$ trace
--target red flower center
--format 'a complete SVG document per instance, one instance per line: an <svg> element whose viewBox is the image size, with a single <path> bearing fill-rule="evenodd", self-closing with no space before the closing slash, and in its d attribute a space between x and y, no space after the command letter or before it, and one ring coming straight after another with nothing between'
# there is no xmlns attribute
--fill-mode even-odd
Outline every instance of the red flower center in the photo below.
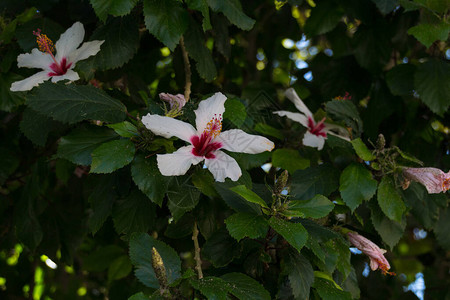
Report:
<svg viewBox="0 0 450 300"><path fill-rule="evenodd" d="M214 142L214 139L220 134L222 127L222 119L220 114L219 117L214 116L208 123L203 133L199 136L191 136L191 142L194 147L192 152L195 156L204 157L207 159L211 159L215 158L214 152L222 147L222 144L219 142Z"/></svg>
<svg viewBox="0 0 450 300"><path fill-rule="evenodd" d="M60 76L66 74L67 70L72 66L72 63L68 63L65 57L60 60L62 61L58 62L53 54L54 50L55 50L53 42L44 34L41 33L41 29L37 29L37 31L33 31L33 34L37 36L36 40L38 45L39 50L44 53L48 53L52 58L54 62L49 66L53 72L49 72L47 75L50 77L55 76Z"/></svg>
<svg viewBox="0 0 450 300"><path fill-rule="evenodd" d="M48 75L49 76L60 76L66 74L67 70L71 67L72 63L67 63L67 61L65 57L63 58L62 58L60 63L59 64L55 62L50 65L50 69L51 68L53 72L49 72Z"/></svg>
<svg viewBox="0 0 450 300"><path fill-rule="evenodd" d="M316 123L315 122L311 117L308 117L308 126L309 132L317 136L327 137L327 135L324 129L325 127L324 122L326 118L323 118L320 122Z"/></svg>

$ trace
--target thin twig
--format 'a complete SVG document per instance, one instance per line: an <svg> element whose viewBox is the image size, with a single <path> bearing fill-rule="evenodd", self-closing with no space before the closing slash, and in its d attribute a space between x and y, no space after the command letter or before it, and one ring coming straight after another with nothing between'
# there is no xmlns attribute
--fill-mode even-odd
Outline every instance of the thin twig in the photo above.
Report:
<svg viewBox="0 0 450 300"><path fill-rule="evenodd" d="M184 43L184 39L182 36L180 40L180 45L182 52L185 70L185 86L184 95L186 102L189 101L191 92L191 69L187 50L186 49Z"/></svg>
<svg viewBox="0 0 450 300"><path fill-rule="evenodd" d="M140 120L138 118L132 115L127 111L126 110L126 115L131 118L137 121Z"/></svg>
<svg viewBox="0 0 450 300"><path fill-rule="evenodd" d="M192 239L194 242L194 247L195 251L194 258L196 262L196 266L195 269L197 270L198 274L198 278L201 279L203 278L202 267L201 268L202 263L200 255L200 249L198 241L198 237L199 231L197 227L197 222L195 222L194 225L193 230L193 234Z"/></svg>

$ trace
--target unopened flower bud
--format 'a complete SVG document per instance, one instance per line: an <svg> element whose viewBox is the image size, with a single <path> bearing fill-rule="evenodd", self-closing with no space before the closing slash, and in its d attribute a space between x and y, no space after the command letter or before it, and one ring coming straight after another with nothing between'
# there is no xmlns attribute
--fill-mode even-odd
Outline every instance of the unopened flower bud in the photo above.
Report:
<svg viewBox="0 0 450 300"><path fill-rule="evenodd" d="M278 195L281 194L281 193L286 186L289 177L288 175L288 171L286 170L284 170L278 178L275 184L274 193Z"/></svg>
<svg viewBox="0 0 450 300"><path fill-rule="evenodd" d="M154 246L153 248L152 246L152 266L154 270L156 277L157 278L160 285L161 289L166 289L168 285L167 274L166 276L166 271L162 258L159 253Z"/></svg>
<svg viewBox="0 0 450 300"><path fill-rule="evenodd" d="M383 134L379 134L377 141L377 148L380 150L384 149L386 142L385 138Z"/></svg>
<svg viewBox="0 0 450 300"><path fill-rule="evenodd" d="M159 95L160 99L165 101L169 103L170 107L170 111L166 114L169 116L173 116L172 115L176 116L180 114L181 110L184 106L186 102L184 95L180 94L174 95L167 93L160 93Z"/></svg>

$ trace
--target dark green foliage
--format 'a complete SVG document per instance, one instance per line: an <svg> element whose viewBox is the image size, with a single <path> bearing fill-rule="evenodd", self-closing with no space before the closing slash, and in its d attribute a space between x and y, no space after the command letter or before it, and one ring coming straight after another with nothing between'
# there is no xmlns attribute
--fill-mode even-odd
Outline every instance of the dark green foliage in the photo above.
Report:
<svg viewBox="0 0 450 300"><path fill-rule="evenodd" d="M411 282L423 275L425 299L448 299L450 231L449 193L430 194L420 182L408 182L403 175L403 167L433 167L444 171L435 179L437 187L445 188L450 164L448 1L400 0L287 0L242 1L238 0L169 0L5 1L0 3L0 299L262 299L304 299L325 300L414 298ZM175 172L183 164L173 156L167 166L161 156L190 145L192 134L208 134L208 130L169 138L158 135L182 128L161 123L161 128L152 132L142 122L147 114L168 115L196 127L196 111L201 101L220 91L227 96L225 111L215 118L222 119L222 132L235 128L274 141L274 149L257 154L222 151L237 161L242 174L237 181L217 182L210 170L219 163L224 172L233 166L210 156L195 162L192 150L185 151L191 166L176 176L165 176L168 167ZM33 31L40 29L56 44L61 34L75 22L84 24L84 41L104 40L98 53L76 63L73 70L81 79L54 83L50 78L29 91L11 92L11 83L36 75L35 58L18 66L18 56L38 47ZM326 139L322 151L302 143L322 129L275 115L273 111L301 112L283 93L292 86L315 118L348 131L350 141L324 132L314 138ZM370 270L370 257L352 250L346 233L355 231L388 252L384 255L397 277ZM160 99L159 93L184 94L190 85L190 99L179 111ZM49 55L37 53L38 61L55 63ZM257 148L269 145L262 141L258 144L242 142ZM186 53L190 63L190 73L184 59ZM48 63L42 65L50 73Z"/></svg>

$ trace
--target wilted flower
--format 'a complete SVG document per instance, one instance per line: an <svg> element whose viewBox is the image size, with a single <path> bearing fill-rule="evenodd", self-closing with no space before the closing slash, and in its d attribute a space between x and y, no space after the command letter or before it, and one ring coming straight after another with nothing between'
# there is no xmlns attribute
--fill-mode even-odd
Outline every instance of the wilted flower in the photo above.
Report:
<svg viewBox="0 0 450 300"><path fill-rule="evenodd" d="M396 274L388 271L390 269L390 265L384 255L387 251L379 248L376 244L364 237L354 232L348 232L347 234L350 241L353 245L365 254L370 257L370 266L371 270L375 271L379 268L385 276L387 274L394 275Z"/></svg>
<svg viewBox="0 0 450 300"><path fill-rule="evenodd" d="M166 116L171 117L175 117L181 114L182 109L186 103L186 101L184 95L180 94L174 95L167 93L160 93L159 95L160 99L165 101L169 103L170 107L170 111L166 112Z"/></svg>
<svg viewBox="0 0 450 300"><path fill-rule="evenodd" d="M15 82L11 85L10 91L25 91L29 90L43 82L51 78L53 83L67 79L74 81L79 79L79 75L73 69L76 63L98 53L100 51L100 47L104 41L97 40L86 42L79 48L78 47L83 40L85 33L84 27L80 22L76 22L60 36L59 40L55 44L44 34L42 34L40 29L32 33L37 36L38 48L32 49L31 53L21 54L18 57L18 67L37 68L44 70L23 80ZM56 49L56 55L52 54Z"/></svg>
<svg viewBox="0 0 450 300"><path fill-rule="evenodd" d="M271 151L274 147L274 143L264 137L248 134L241 130L235 129L229 130L222 132L222 116L225 110L224 104L227 98L221 93L216 93L211 97L200 102L197 110L195 110L196 118L196 129L190 124L170 117L148 114L142 118L143 124L150 130L156 134L168 138L175 136L191 144L183 147L170 154L157 154L158 167L161 173L166 176L176 176L185 174L193 163L195 165L205 160L205 165L213 175L216 180L222 182L228 177L235 182L242 175L241 170L235 159L218 149L224 149L229 151L255 154L267 151Z"/></svg>
<svg viewBox="0 0 450 300"><path fill-rule="evenodd" d="M403 168L403 174L406 179L418 182L425 186L429 194L436 193L445 192L450 189L450 170L448 173L444 173L442 170L435 168Z"/></svg>
<svg viewBox="0 0 450 300"><path fill-rule="evenodd" d="M292 101L300 113L296 113L285 111L277 111L273 113L281 116L285 116L294 121L298 122L308 129L303 138L303 144L307 146L316 147L320 151L323 147L328 134L334 135L350 142L348 130L340 126L323 122L325 118L318 122L315 121L312 113L299 97L293 88L289 88L285 93L288 98Z"/></svg>

